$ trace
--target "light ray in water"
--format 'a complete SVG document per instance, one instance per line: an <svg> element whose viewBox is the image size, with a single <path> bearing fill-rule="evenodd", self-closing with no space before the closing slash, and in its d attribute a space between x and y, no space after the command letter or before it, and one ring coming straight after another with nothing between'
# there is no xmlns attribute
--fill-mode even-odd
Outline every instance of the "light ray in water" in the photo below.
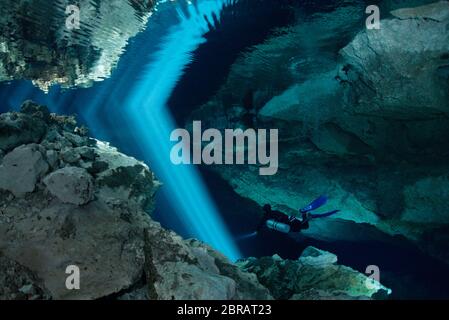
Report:
<svg viewBox="0 0 449 320"><path fill-rule="evenodd" d="M203 183L196 168L191 166L174 166L170 160L170 152L172 145L169 139L171 131L175 129L175 124L166 106L168 100L177 83L182 75L184 69L192 59L192 53L199 45L205 41L203 35L220 15L221 10L229 1L221 0L205 0L178 11L180 23L172 29L163 42L159 51L154 55L152 63L147 66L140 81L132 89L124 106L125 120L129 125L142 153L163 182L165 187L172 191L173 199L172 203L186 228L192 234L221 252L229 258L234 261L240 258L240 253L220 216Z"/></svg>

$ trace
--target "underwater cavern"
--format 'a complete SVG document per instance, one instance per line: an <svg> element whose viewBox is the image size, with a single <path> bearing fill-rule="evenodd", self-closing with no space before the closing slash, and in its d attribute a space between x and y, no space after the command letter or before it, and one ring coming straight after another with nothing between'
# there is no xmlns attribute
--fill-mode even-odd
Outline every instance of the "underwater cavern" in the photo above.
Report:
<svg viewBox="0 0 449 320"><path fill-rule="evenodd" d="M101 299L146 300L369 300L449 299L449 1L430 0L175 0L0 0L0 300L80 300ZM81 283L66 284L70 265L81 275ZM185 133L190 146L186 147L173 132ZM179 141L179 161L173 162L174 147ZM202 124L202 137L195 132L196 123ZM236 134L233 139L223 139L230 130ZM275 166L270 174L261 174L265 168Z"/></svg>

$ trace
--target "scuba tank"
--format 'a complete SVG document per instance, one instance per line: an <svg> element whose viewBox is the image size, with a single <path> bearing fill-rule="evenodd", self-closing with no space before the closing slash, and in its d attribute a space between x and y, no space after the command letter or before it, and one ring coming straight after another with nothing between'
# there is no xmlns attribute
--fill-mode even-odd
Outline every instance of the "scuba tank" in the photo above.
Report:
<svg viewBox="0 0 449 320"><path fill-rule="evenodd" d="M270 229L284 233L289 233L290 231L290 226L287 224L282 223L274 220L267 220L266 222L266 226Z"/></svg>

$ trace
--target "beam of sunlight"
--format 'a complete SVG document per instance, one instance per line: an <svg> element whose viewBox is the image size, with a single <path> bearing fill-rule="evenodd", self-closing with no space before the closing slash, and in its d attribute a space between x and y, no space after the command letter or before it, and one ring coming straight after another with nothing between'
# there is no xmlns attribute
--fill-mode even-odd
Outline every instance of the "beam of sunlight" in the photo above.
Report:
<svg viewBox="0 0 449 320"><path fill-rule="evenodd" d="M229 1L223 0L203 0L178 10L180 21L165 38L159 50L154 56L153 62L146 67L140 80L131 90L123 107L124 113L124 121L129 125L142 153L164 184L164 188L170 190L173 197L173 206L187 230L196 237L221 252L230 259L234 261L240 257L240 253L219 214L195 166L174 166L170 160L170 152L172 145L169 139L171 131L175 129L175 124L166 106L168 99L191 59L191 54L204 40L203 36L220 16L220 12Z"/></svg>

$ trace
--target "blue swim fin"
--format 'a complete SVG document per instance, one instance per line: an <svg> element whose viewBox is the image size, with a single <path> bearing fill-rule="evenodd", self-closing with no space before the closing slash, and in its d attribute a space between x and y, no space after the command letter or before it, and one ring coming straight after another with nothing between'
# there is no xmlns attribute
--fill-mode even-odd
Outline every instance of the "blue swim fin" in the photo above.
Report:
<svg viewBox="0 0 449 320"><path fill-rule="evenodd" d="M327 217L335 214L341 211L339 210L333 210L335 211L326 212L328 213L316 214L310 214L310 215L312 219L321 218Z"/></svg>
<svg viewBox="0 0 449 320"><path fill-rule="evenodd" d="M300 210L301 213L312 211L317 209L326 204L328 199L326 196L323 195L313 201L307 206L301 209Z"/></svg>

